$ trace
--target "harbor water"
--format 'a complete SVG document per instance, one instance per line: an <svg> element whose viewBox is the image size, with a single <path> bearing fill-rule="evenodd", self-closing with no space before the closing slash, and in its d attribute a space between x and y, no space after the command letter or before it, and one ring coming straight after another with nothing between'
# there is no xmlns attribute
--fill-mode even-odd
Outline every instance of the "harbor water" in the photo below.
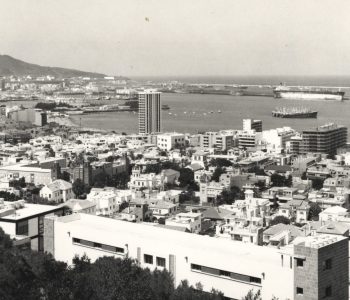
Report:
<svg viewBox="0 0 350 300"><path fill-rule="evenodd" d="M344 101L312 101L277 99L272 97L250 96L213 95L191 94L167 94L163 93L161 97L163 104L169 105L170 110L162 110L162 125L163 131L174 131L190 133L194 133L206 131L216 131L224 129L242 129L242 120L245 118L262 119L263 123L263 129L269 129L286 126L289 126L299 131L332 122L346 126L350 129L350 100ZM137 113L124 112L108 112L104 113L72 116L72 121L77 124L81 124L82 127L86 127L109 130L113 130L117 132L137 133L138 129L138 117ZM303 107L318 111L318 119L282 119L272 117L272 111L277 107Z"/></svg>

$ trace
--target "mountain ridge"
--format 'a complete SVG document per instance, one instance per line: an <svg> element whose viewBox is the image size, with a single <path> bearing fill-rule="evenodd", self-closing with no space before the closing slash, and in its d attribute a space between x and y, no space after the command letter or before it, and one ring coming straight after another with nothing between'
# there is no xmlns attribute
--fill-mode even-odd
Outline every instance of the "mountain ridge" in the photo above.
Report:
<svg viewBox="0 0 350 300"><path fill-rule="evenodd" d="M26 62L22 60L18 59L6 54L0 55L0 76L26 76L28 75L36 77L45 76L49 75L58 78L80 77L81 76L86 77L101 78L107 76L104 74L93 72L82 71L74 69L58 67L41 66L41 65Z"/></svg>

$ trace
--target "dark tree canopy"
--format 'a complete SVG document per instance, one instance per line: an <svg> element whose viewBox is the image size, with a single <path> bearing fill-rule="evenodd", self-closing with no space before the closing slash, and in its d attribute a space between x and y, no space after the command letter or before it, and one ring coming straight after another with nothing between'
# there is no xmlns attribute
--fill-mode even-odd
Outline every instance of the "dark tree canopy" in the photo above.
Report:
<svg viewBox="0 0 350 300"><path fill-rule="evenodd" d="M271 219L270 225L272 226L280 223L288 225L289 223L290 225L290 221L287 217L280 215L278 216L276 216L272 221Z"/></svg>
<svg viewBox="0 0 350 300"><path fill-rule="evenodd" d="M319 219L319 215L322 210L318 203L310 202L309 205L309 212L308 219L312 221L317 221Z"/></svg>

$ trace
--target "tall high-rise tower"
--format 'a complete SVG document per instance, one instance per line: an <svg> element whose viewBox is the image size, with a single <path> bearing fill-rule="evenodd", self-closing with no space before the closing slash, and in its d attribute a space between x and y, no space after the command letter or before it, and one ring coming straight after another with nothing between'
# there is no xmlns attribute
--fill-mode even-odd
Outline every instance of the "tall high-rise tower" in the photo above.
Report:
<svg viewBox="0 0 350 300"><path fill-rule="evenodd" d="M139 133L144 133L148 134L153 133L157 133L161 132L161 106L160 95L161 93L154 90L146 90L139 93L139 125Z"/></svg>

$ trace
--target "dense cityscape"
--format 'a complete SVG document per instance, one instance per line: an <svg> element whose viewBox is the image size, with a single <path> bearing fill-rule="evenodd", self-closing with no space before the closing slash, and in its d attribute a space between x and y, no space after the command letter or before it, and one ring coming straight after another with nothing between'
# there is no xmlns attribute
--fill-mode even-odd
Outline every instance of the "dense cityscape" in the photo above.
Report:
<svg viewBox="0 0 350 300"><path fill-rule="evenodd" d="M23 251L43 253L68 266L72 265L98 263L102 257L110 256L127 261L132 267L145 268L172 282L175 296L157 296L161 299L188 299L180 293L195 293L191 297L215 299L291 299L303 295L309 300L324 296L345 299L348 289L349 266L348 257L350 173L350 155L347 128L335 123L325 124L299 132L289 127L264 130L263 121L255 119L242 119L242 127L194 134L162 131L162 111L171 111L171 107L162 104L162 84L140 84L125 78L73 78L58 80L49 76L36 78L8 76L1 79L1 139L0 194L1 198L0 225L2 229L2 242ZM71 122L70 116L84 113L97 114L104 110L114 113L137 113L139 132L132 134L85 128ZM81 292L78 288L46 297L56 299ZM112 299L93 289L84 293L98 293L97 299Z"/></svg>

